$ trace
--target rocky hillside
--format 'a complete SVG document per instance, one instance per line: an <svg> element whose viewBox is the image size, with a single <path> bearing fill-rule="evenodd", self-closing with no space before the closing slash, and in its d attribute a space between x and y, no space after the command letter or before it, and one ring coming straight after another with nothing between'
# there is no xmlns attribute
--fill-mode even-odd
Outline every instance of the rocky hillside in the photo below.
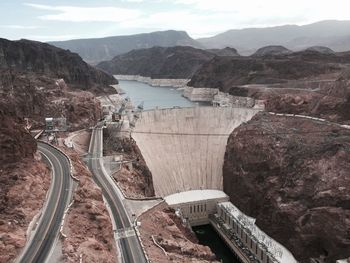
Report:
<svg viewBox="0 0 350 263"><path fill-rule="evenodd" d="M35 73L57 79L64 79L71 87L99 92L107 91L111 92L109 85L114 84L117 82L113 77L86 64L77 54L43 43L26 40L15 41L11 41L4 39L0 39L0 69L28 73Z"/></svg>
<svg viewBox="0 0 350 263"><path fill-rule="evenodd" d="M1 150L0 161L0 230L1 234L0 247L0 262L12 262L26 243L28 225L39 212L43 205L50 183L50 172L37 153L37 145L27 129L31 128L43 128L44 117L66 117L69 128L73 130L88 127L96 122L100 115L100 105L90 91L97 93L111 92L114 90L108 86L116 81L113 77L88 65L77 55L46 44L24 40L20 41L11 41L0 39L0 146Z"/></svg>
<svg viewBox="0 0 350 263"><path fill-rule="evenodd" d="M261 28L250 28L235 30L230 30L212 37L199 39L196 40L207 48L216 48L233 47L237 49L240 54L247 55L253 54L258 49L264 46L271 45L282 45L294 51L302 50L311 46L326 46L336 51L346 51L350 50L350 21L341 21L331 20L329 21L322 21L315 23L301 26L293 25L289 25Z"/></svg>
<svg viewBox="0 0 350 263"><path fill-rule="evenodd" d="M276 56L287 55L293 53L290 50L282 46L268 46L260 48L251 56L254 57L259 57Z"/></svg>
<svg viewBox="0 0 350 263"><path fill-rule="evenodd" d="M331 49L327 47L323 46L314 46L307 48L306 51L314 51L325 54L334 54L335 52Z"/></svg>
<svg viewBox="0 0 350 263"><path fill-rule="evenodd" d="M190 47L182 47L178 46L176 47L170 47L166 48L162 47L155 47L147 49L134 50L122 55L117 56L110 61L102 62L97 65L97 67L111 74L120 75L140 75L146 77L150 77L154 79L186 79L191 77L200 67L204 62L208 61L214 57L214 54L210 52Z"/></svg>
<svg viewBox="0 0 350 263"><path fill-rule="evenodd" d="M23 118L28 118L34 128L41 128L44 122L44 117L66 117L71 130L87 127L95 123L100 117L100 104L92 93L85 91L72 91L63 80L57 80L37 74L21 73L4 70L6 71L1 71L0 84L0 101L7 110L7 114L15 117L23 121Z"/></svg>
<svg viewBox="0 0 350 263"><path fill-rule="evenodd" d="M30 134L25 128L25 123L23 119L15 115L11 108L6 102L6 98L1 92L0 97L0 121L1 125L0 134L0 183L1 187L0 196L0 231L1 235L0 246L0 262L12 262L26 243L26 232L29 224L42 206L50 183L49 171L44 163L40 161L40 156L36 154L37 146L35 141Z"/></svg>
<svg viewBox="0 0 350 263"><path fill-rule="evenodd" d="M240 55L236 49L231 47L226 47L222 49L208 49L206 50L218 56L240 56Z"/></svg>
<svg viewBox="0 0 350 263"><path fill-rule="evenodd" d="M51 42L51 44L64 49L68 49L79 54L84 60L90 63L95 64L102 61L109 60L118 55L129 52L134 49L141 49L150 48L156 46L168 47L175 46L184 46L201 47L201 45L190 37L186 32L170 30L168 31L164 31L140 34L125 36L117 36L95 39L81 39L57 42Z"/></svg>
<svg viewBox="0 0 350 263"><path fill-rule="evenodd" d="M279 113L286 113L306 115L323 118L334 122L341 123L350 124L350 75L348 71L342 73L336 81L321 85L322 83L318 84L318 91L294 90L283 89L276 92L276 90L271 90L255 94L255 96L261 99L265 99L266 110Z"/></svg>
<svg viewBox="0 0 350 263"><path fill-rule="evenodd" d="M217 57L205 63L194 75L188 85L195 87L217 88L224 92L235 93L235 87L240 85L255 84L262 84L285 83L289 81L308 79L315 79L322 75L341 72L350 60L349 53L325 54L315 51L303 51L290 54L274 56L260 57Z"/></svg>
<svg viewBox="0 0 350 263"><path fill-rule="evenodd" d="M350 257L350 242L349 238L350 228L350 179L349 175L350 165L350 131L338 126L296 117L283 117L275 116L265 113L260 113L246 124L242 125L233 132L228 140L223 171L224 183L224 190L241 210L257 219L257 225L272 237L286 246L301 263L310 263L312 258L321 262L331 263L338 259Z"/></svg>

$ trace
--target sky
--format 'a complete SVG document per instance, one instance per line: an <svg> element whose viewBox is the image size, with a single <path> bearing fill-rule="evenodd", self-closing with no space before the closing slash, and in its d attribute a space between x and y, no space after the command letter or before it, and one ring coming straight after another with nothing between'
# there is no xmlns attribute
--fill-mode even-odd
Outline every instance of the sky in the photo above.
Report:
<svg viewBox="0 0 350 263"><path fill-rule="evenodd" d="M41 41L51 41L84 38L94 38L119 35L127 35L172 29L187 31L191 37L196 38L212 36L230 29L238 29L250 27L261 27L291 24L301 25L324 20L350 20L350 0L344 0L247 0L116 0L26 0L0 0L1 15L0 20L0 37L14 40L23 38Z"/></svg>

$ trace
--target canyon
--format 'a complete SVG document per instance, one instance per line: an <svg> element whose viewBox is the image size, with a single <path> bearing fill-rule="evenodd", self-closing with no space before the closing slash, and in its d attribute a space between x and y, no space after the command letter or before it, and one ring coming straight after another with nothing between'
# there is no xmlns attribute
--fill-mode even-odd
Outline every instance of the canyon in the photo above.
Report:
<svg viewBox="0 0 350 263"><path fill-rule="evenodd" d="M124 254L122 249L116 246L115 237L137 230L145 252L154 262L216 262L215 256L208 247L202 246L178 216L179 212L162 203L139 215L128 229L118 228L116 233L101 190L95 183L81 158L98 159L88 149L89 128L98 124L105 138L103 155L95 144L95 150L105 159L121 158L120 167L107 178L123 193L123 199L137 200L161 198L184 191L209 189L223 190L230 198L231 202L247 215L253 217L256 225L291 251L300 263L316 262L327 263L350 257L349 169L350 149L350 52L335 52L327 47L315 46L296 52L291 48L278 45L256 48L251 56L240 56L236 49L212 46L206 50L201 49L212 40L193 41L185 32L168 31L134 36L89 40L91 46L83 46L84 40L53 43L64 48L73 47L91 63L101 62L95 67L89 65L77 54L43 43L27 40L11 41L0 38L0 119L2 126L0 133L0 185L0 231L0 262L13 261L25 245L31 224L39 214L50 186L50 169L38 152L36 141L29 133L29 129L44 129L44 117L66 117L70 133L84 128L84 141L77 150L61 147L73 164L73 174L78 180L71 205L63 229L68 238L62 240L62 259L68 262L86 261L93 262L117 262ZM120 80L126 79L140 81L156 86L170 86L184 89L183 95L193 101L208 102L220 107L203 107L158 109L141 111L134 109L125 114L120 110L120 119L132 114L135 121L126 132L130 135L121 138L108 133L108 126L116 122L107 118L102 122L102 106L98 96L110 101L109 95L117 92L111 85L119 83L111 74L115 74ZM102 53L98 49L91 51L96 42L107 43ZM67 135L58 134L61 143ZM135 51L130 43L139 43Z"/></svg>
<svg viewBox="0 0 350 263"><path fill-rule="evenodd" d="M88 65L77 55L46 44L27 40L15 41L0 39L0 118L2 127L0 134L1 155L0 159L1 181L1 194L0 198L1 208L1 238L0 245L1 255L0 262L12 262L18 256L28 240L33 227L38 219L49 189L51 178L51 172L47 163L42 160L41 156L37 151L37 144L28 129L44 129L44 117L66 117L71 131L92 125L100 118L101 110L100 103L95 99L96 94L114 93L114 89L108 86L117 82L113 77ZM105 250L104 239L94 241L95 246L100 246ZM94 222L84 221L87 227ZM111 227L111 223L108 219L105 225ZM104 207L104 203L99 203L100 208ZM101 200L101 194L96 201ZM78 211L76 215L82 213ZM76 244L82 239L78 239ZM91 200L95 198L97 194Z"/></svg>

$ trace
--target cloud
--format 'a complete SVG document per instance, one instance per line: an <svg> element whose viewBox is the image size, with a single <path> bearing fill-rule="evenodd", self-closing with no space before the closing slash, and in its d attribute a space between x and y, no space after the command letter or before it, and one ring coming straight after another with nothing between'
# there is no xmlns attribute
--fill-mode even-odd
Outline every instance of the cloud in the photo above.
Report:
<svg viewBox="0 0 350 263"><path fill-rule="evenodd" d="M124 2L135 3L140 3L145 1L143 0L121 0Z"/></svg>
<svg viewBox="0 0 350 263"><path fill-rule="evenodd" d="M34 29L41 29L45 27L37 26L33 26L17 25L0 25L1 28L14 29L23 29L27 30Z"/></svg>
<svg viewBox="0 0 350 263"><path fill-rule="evenodd" d="M141 13L139 10L123 8L113 7L89 7L67 6L54 6L44 5L29 3L25 3L25 5L37 9L57 12L57 14L51 14L43 15L39 16L39 19L46 20L58 21L81 22L120 22L125 21L131 19L135 19L141 15Z"/></svg>
<svg viewBox="0 0 350 263"><path fill-rule="evenodd" d="M350 14L348 11L350 7L350 2L347 0L333 0L331 5L328 1L310 0L306 1L302 0L285 1L277 0L246 0L242 1L222 0L160 0L163 2L174 3L179 6L189 9L195 12L222 13L231 14L232 18L231 21L238 21L237 24L228 25L230 28L248 26L258 26L277 25L270 22L275 21L279 21L279 24L283 24L291 22L301 24L329 19L350 19ZM252 21L257 21L257 24L247 24Z"/></svg>

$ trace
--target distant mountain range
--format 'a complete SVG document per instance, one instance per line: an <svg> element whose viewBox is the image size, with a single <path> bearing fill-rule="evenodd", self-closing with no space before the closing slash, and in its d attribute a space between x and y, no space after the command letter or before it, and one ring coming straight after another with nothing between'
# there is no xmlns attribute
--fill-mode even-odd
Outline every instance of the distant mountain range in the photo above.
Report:
<svg viewBox="0 0 350 263"><path fill-rule="evenodd" d="M103 38L70 40L57 42L49 42L51 44L64 49L69 49L70 51L78 53L86 62L93 64L106 60L109 60L113 58L117 55L123 54L135 49L139 49L150 48L156 46L166 47L177 46L190 46L200 48L204 47L200 43L191 38L186 32L170 30L168 31L164 31L141 34L122 36L116 36Z"/></svg>
<svg viewBox="0 0 350 263"><path fill-rule="evenodd" d="M281 45L291 50L296 51L302 50L312 46L323 46L328 47L335 51L346 51L350 50L350 21L344 21L328 20L302 26L290 25L261 28L250 28L238 30L230 30L212 37L197 39L191 38L186 32L173 30L125 36L118 36L102 38L88 39L82 39L54 42L50 42L52 45L78 53L85 61L92 64L111 59L118 55L123 54L135 49L141 49L150 48L156 46L166 47L179 46L188 46L205 49L221 49L227 47L236 48L241 55L250 55L260 48L265 46L274 45Z"/></svg>
<svg viewBox="0 0 350 263"><path fill-rule="evenodd" d="M250 28L239 30L230 30L212 37L197 39L199 43L207 48L223 48L228 46L236 48L241 55L249 55L253 53L258 49L264 46L273 45L282 45L289 49L296 51L305 49L311 46L325 46L337 51L346 51L350 50L350 21L344 21L328 20L302 26L290 25L262 28Z"/></svg>

